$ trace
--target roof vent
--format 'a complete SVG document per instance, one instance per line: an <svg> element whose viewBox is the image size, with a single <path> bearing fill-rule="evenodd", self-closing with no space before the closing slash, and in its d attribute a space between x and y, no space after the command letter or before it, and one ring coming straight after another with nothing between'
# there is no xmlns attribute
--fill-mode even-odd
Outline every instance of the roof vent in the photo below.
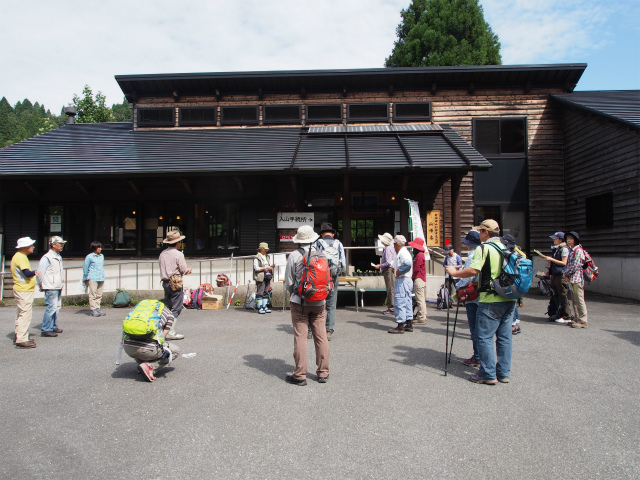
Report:
<svg viewBox="0 0 640 480"><path fill-rule="evenodd" d="M64 113L68 116L67 123L68 124L73 124L74 122L74 118L77 114L77 109L74 107L65 107L64 109Z"/></svg>

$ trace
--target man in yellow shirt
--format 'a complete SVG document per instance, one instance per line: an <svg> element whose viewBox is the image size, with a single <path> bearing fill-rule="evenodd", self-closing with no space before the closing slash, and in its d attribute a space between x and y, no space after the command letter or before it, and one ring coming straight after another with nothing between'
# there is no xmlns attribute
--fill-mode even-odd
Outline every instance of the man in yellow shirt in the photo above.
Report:
<svg viewBox="0 0 640 480"><path fill-rule="evenodd" d="M28 256L29 254L33 253L35 241L28 237L24 237L17 240L17 247L18 251L13 257L11 263L11 271L14 283L13 290L14 297L17 303L17 314L15 322L15 331L14 344L19 348L36 348L35 341L30 339L28 333L30 324L32 317L32 309L35 286L36 286L36 275L41 276L40 271L32 271Z"/></svg>

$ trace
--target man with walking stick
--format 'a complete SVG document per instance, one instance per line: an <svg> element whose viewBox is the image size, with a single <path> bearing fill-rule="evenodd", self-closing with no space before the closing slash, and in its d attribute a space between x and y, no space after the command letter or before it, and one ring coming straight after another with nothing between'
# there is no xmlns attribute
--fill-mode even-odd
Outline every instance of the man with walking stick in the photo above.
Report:
<svg viewBox="0 0 640 480"><path fill-rule="evenodd" d="M499 277L502 267L502 254L497 250L505 250L499 239L499 225L495 220L486 219L480 225L473 228L479 232L480 239L483 243L480 248L476 248L469 267L458 271L455 267L447 267L447 273L453 277L466 278L478 274L480 289L479 303L476 319L476 343L481 365L478 373L470 376L469 380L475 383L494 385L498 383L509 383L512 351L512 340L511 325L515 307L515 301L503 297L496 293L491 286L491 281ZM496 338L494 349L494 334Z"/></svg>

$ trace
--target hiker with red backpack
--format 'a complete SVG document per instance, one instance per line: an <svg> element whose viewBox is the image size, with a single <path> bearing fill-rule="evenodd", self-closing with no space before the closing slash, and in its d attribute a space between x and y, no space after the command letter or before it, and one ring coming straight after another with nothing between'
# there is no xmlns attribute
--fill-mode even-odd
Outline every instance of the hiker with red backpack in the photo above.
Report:
<svg viewBox="0 0 640 480"><path fill-rule="evenodd" d="M285 287L290 293L290 304L291 316L294 332L294 351L295 369L292 375L285 376L286 382L300 386L306 386L307 366L307 332L310 327L313 336L316 354L317 375L319 383L326 383L329 375L329 347L326 331L326 299L332 287L331 277L327 258L313 246L319 236L309 224L300 227L293 239L294 243L298 244L298 248L290 254L287 262L285 274Z"/></svg>
<svg viewBox="0 0 640 480"><path fill-rule="evenodd" d="M584 298L584 284L583 267L586 257L585 251L580 244L579 233L572 231L565 235L565 239L570 251L566 267L564 271L564 276L568 281L571 287L574 315L574 319L568 324L574 328L587 328L588 322L588 315L586 305Z"/></svg>

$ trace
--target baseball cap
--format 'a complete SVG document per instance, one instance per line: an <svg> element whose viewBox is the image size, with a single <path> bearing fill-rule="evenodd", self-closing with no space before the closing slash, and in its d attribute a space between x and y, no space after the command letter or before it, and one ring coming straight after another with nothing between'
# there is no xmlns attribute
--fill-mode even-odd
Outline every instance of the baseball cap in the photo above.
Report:
<svg viewBox="0 0 640 480"><path fill-rule="evenodd" d="M50 239L50 244L64 244L68 242L64 240L63 241L62 237L58 236L52 236Z"/></svg>
<svg viewBox="0 0 640 480"><path fill-rule="evenodd" d="M548 238L555 239L561 239L563 240L565 236L563 232L560 231L556 232Z"/></svg>
<svg viewBox="0 0 640 480"><path fill-rule="evenodd" d="M493 233L499 233L500 229L499 230L499 225L495 220L491 219L487 219L483 221L482 221L480 225L478 226L474 226L473 229L476 230L486 230Z"/></svg>

